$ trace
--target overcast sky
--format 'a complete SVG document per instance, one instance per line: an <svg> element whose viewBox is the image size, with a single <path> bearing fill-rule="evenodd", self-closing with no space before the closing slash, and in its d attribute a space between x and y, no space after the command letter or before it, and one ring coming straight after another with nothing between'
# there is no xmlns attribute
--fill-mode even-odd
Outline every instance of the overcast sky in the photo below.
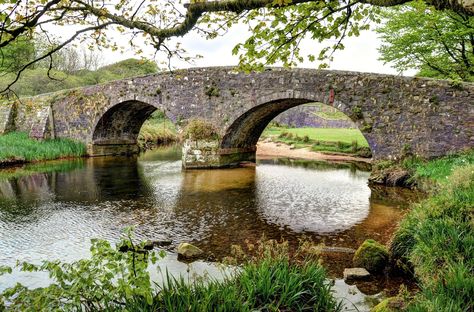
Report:
<svg viewBox="0 0 474 312"><path fill-rule="evenodd" d="M234 26L226 35L212 40L206 40L192 31L184 37L179 39L185 49L192 54L199 54L204 58L196 60L194 65L183 62L173 61L172 65L177 68L201 67L210 66L228 66L237 65L239 57L232 55L232 49L237 43L242 42L246 39L248 35L247 28L241 25ZM380 58L377 48L381 45L376 33L372 31L364 31L359 37L353 38L346 38L344 42L345 50L339 51L335 54L334 60L330 65L329 69L392 74L400 74L388 64L384 64L378 60ZM303 50L316 55L323 46L312 40L307 40L302 43ZM128 50L124 54L114 53L108 60L109 63L132 57L137 57L132 50ZM300 65L298 67L315 68L319 65L315 63L307 62ZM144 56L150 57L154 51L149 47L144 47L145 52ZM416 71L407 71L402 75L414 75ZM157 57L156 61L160 61Z"/></svg>

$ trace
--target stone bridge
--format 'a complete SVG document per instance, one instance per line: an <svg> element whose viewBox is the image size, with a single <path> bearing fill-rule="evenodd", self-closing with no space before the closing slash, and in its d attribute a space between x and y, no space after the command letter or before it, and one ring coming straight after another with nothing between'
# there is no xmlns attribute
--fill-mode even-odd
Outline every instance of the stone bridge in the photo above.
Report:
<svg viewBox="0 0 474 312"><path fill-rule="evenodd" d="M268 123L280 113L292 107L311 102L320 102L336 107L352 119L366 138L376 160L400 158L408 153L430 158L474 147L474 84L376 74L324 70L272 68L262 72L246 74L222 67L181 70L121 80L99 85L70 90L23 99L14 103L0 103L0 133L13 129L29 132L31 137L42 138L52 137L76 139L85 143L90 156L137 152L137 136L144 121L157 109L163 110L170 119L181 124L192 118L206 119L216 126L220 133L220 139L214 142L186 142L184 149L184 166L189 167L222 167L235 165L241 161L254 160L257 140Z"/></svg>

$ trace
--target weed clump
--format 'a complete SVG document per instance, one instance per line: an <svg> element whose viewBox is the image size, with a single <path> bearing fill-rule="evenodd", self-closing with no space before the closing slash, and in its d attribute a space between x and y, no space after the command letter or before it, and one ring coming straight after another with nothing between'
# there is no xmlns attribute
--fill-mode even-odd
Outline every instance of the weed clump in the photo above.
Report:
<svg viewBox="0 0 474 312"><path fill-rule="evenodd" d="M200 119L191 119L188 123L183 132L183 136L185 139L198 140L215 140L219 139L219 133L217 129L213 124L208 121Z"/></svg>

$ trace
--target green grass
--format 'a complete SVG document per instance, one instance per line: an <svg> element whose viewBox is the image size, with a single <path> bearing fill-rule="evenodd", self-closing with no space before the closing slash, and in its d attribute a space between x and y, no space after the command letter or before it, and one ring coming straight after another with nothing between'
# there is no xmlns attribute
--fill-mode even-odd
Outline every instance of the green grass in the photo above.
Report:
<svg viewBox="0 0 474 312"><path fill-rule="evenodd" d="M148 305L143 302L134 302L130 304L130 310L163 311L193 311L197 312L206 311L233 311L237 312L268 311L340 311L341 307L332 296L329 282L322 267L316 262L309 262L299 265L291 264L289 260L284 258L270 259L244 265L241 272L234 278L221 281L215 281L207 282L199 280L190 285L182 279L177 279L168 278L168 282L155 297L152 305Z"/></svg>
<svg viewBox="0 0 474 312"><path fill-rule="evenodd" d="M391 247L392 259L406 270L412 270L419 282L421 290L409 304L408 311L474 311L474 277L474 176L473 151L456 156L450 156L428 162L412 161L405 165L410 167L418 178L430 179L435 182L436 187L429 198L415 205L403 221L395 234Z"/></svg>
<svg viewBox="0 0 474 312"><path fill-rule="evenodd" d="M140 146L144 147L152 145L158 145L169 144L175 142L179 140L174 124L168 120L147 120L143 125L140 131L138 138L138 142Z"/></svg>
<svg viewBox="0 0 474 312"><path fill-rule="evenodd" d="M145 243L132 242L132 234L129 234L114 246L108 241L96 239L91 240L91 257L70 263L55 261L45 261L40 265L19 262L16 268L25 272L47 271L52 283L44 288L30 289L19 284L0 293L0 311L6 310L4 304L9 302L8 311L174 311L178 312L225 311L245 312L258 311L342 311L342 304L332 296L331 283L326 277L325 271L318 260L314 245L309 242L301 243L300 248L290 254L288 242L279 243L272 240L263 240L246 248L234 247L234 258L228 261L235 266L227 267L227 273L221 280L211 279L205 276L188 280L170 277L166 272L166 282L158 287L154 287L147 269L150 264L156 264L159 258L165 255L144 249ZM14 268L0 266L0 274L10 274ZM127 246L127 251L120 251L122 246Z"/></svg>
<svg viewBox="0 0 474 312"><path fill-rule="evenodd" d="M269 127L263 132L262 136L265 137L274 136L278 136L285 132L291 133L295 136L303 137L308 136L310 140L314 141L329 142L339 142L351 144L354 140L360 147L368 147L367 141L360 131L357 129L335 128L289 128Z"/></svg>
<svg viewBox="0 0 474 312"><path fill-rule="evenodd" d="M474 149L463 153L452 155L429 161L416 158L409 158L404 161L402 165L406 168L414 172L414 177L417 179L429 179L439 183L446 182L448 178L452 173L455 168L470 164L474 164Z"/></svg>
<svg viewBox="0 0 474 312"><path fill-rule="evenodd" d="M79 157L85 155L86 149L84 144L67 139L59 139L39 141L28 137L28 134L20 132L12 132L7 134L0 136L0 163L15 160L20 160L28 162L34 161L47 160L70 157Z"/></svg>
<svg viewBox="0 0 474 312"><path fill-rule="evenodd" d="M262 135L262 138L270 138L274 141L292 145L296 148L311 147L312 151L352 154L358 155L364 157L370 157L371 153L366 139L358 129L336 128L288 128L273 125L267 127Z"/></svg>

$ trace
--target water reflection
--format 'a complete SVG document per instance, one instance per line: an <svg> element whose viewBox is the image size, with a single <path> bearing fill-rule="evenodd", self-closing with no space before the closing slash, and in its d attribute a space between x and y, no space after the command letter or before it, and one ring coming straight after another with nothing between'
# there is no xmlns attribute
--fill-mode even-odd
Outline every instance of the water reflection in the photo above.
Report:
<svg viewBox="0 0 474 312"><path fill-rule="evenodd" d="M17 259L37 262L43 259L58 259L70 260L84 257L88 254L89 238L96 237L115 240L124 226L136 225L139 238L170 239L174 242L191 241L218 257L228 254L231 245L259 239L263 234L270 238L283 238L295 242L303 235L309 235L314 239L335 246L354 247L369 236L385 242L403 213L399 206L406 205L402 193L395 195L396 200L387 200L387 189L382 189L383 196L378 195L367 186L368 171L353 165L298 161L281 159L261 161L258 166L238 169L182 171L177 148L147 152L138 159L122 158L96 158L57 162L35 166L31 166L0 172L0 264L13 264Z"/></svg>

